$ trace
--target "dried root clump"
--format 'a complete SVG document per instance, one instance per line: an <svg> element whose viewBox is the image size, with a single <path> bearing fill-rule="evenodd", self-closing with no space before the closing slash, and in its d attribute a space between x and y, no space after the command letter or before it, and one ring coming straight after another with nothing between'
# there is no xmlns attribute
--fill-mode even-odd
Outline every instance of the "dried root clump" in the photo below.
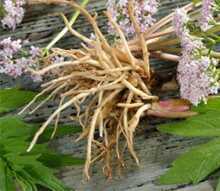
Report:
<svg viewBox="0 0 220 191"><path fill-rule="evenodd" d="M35 73L43 75L49 72L53 74L56 78L42 85L43 90L38 97L43 94L51 92L48 99L54 96L59 96L61 99L60 104L56 111L52 114L39 130L36 134L28 150L30 151L36 143L39 137L44 131L48 124L55 120L57 125L59 118L60 112L69 107L75 106L77 113L77 119L84 130L78 140L83 139L88 139L86 160L84 172L87 178L89 178L89 172L91 164L98 160L102 160L104 164L103 170L107 177L111 177L111 166L112 160L116 157L122 166L124 166L122 153L127 148L138 165L139 161L134 149L134 136L135 130L139 123L140 119L151 107L154 102L158 100L158 97L151 94L151 71L149 63L149 54L147 45L144 34L140 30L133 15L132 0L129 6L129 13L135 27L137 34L137 38L129 45L123 33L117 23L115 23L109 13L106 14L109 20L114 27L120 37L120 41L113 46L109 44L98 27L94 17L91 16L87 11L76 4L68 1L62 0L65 3L69 4L80 11L88 20L93 27L96 39L92 40L87 38L70 27L66 18L62 15L65 23L72 34L82 40L83 44L81 49L66 50L58 49L53 49L53 55L58 55L69 59L62 62L53 64L49 64ZM141 57L135 57L131 50L130 45L140 48L142 55ZM95 139L94 136L97 131L99 133L99 137ZM61 1L53 0L52 3L60 3ZM82 110L81 105L87 106ZM124 144L118 144L124 141ZM31 102L24 110L31 104Z"/></svg>

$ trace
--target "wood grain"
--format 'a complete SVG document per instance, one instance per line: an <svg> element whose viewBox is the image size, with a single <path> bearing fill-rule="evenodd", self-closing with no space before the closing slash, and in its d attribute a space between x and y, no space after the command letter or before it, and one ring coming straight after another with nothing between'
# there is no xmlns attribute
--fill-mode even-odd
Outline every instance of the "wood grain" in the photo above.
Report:
<svg viewBox="0 0 220 191"><path fill-rule="evenodd" d="M157 125L167 121L153 119L149 121L142 121L135 140L135 147L141 162L141 166L137 167L129 156L126 156L127 167L122 171L121 176L117 176L117 172L115 172L116 176L111 181L107 181L100 170L100 163L93 168L93 176L90 182L83 181L82 172L83 166L64 168L59 174L60 178L70 187L80 191L168 191L174 190L185 191L212 191L213 181L207 181L196 186L181 186L177 185L169 186L161 186L157 184L157 180L158 176L165 172L175 158L193 146L207 141L204 139L191 139L165 135L161 135L156 129ZM0 39L11 36L15 38L29 39L32 44L43 47L49 43L54 37L64 26L64 25L58 14L59 12L63 12L69 16L72 14L72 9L64 6L62 7L55 6L38 5L32 7L28 6L24 22L14 31L9 33L8 30L0 29ZM74 140L77 137L69 135L61 139L54 140L52 144L58 151L83 157L85 153L85 142L75 143ZM39 88L39 84L31 84L27 76L15 80L0 74L0 88L10 87L18 85L26 88L35 90ZM98 19L99 25L104 33L108 36L106 20L102 12L105 8L105 0L92 0L87 9L93 12L96 11L99 15ZM57 102L49 102L34 115L25 117L27 121L40 122L44 121L57 106ZM157 17L160 18L172 11L175 8L186 4L190 0L161 0L162 5ZM80 43L77 39L73 37L68 33L57 45L57 47L66 48L74 48L79 47ZM81 16L73 27L85 35L90 36L91 28L86 20ZM162 63L154 62L154 66L165 75L174 70L174 65L170 63ZM74 114L74 110L68 109L62 114L61 123L69 123L68 114Z"/></svg>

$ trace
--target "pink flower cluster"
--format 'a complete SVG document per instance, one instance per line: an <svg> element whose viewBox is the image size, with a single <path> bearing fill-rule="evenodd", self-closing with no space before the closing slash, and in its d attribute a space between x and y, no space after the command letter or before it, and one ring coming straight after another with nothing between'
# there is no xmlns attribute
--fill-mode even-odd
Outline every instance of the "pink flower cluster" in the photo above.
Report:
<svg viewBox="0 0 220 191"><path fill-rule="evenodd" d="M204 56L199 59L194 59L185 56L180 59L178 67L178 80L180 84L180 89L181 97L190 101L192 104L197 105L202 101L206 101L206 98L211 94L217 94L218 92L219 84L217 81L215 73L215 69L214 69L217 63L217 60Z"/></svg>
<svg viewBox="0 0 220 191"><path fill-rule="evenodd" d="M187 25L189 19L186 13L183 9L177 9L175 12L173 22L177 36L180 38L182 49L182 55L179 61L178 68L177 78L179 82L180 86L180 93L182 98L189 100L192 104L197 105L202 101L205 101L208 95L218 93L219 84L216 77L216 66L218 62L217 60L209 57L200 55L200 51L205 50L205 47L200 39L194 36L190 35L190 31L188 30Z"/></svg>
<svg viewBox="0 0 220 191"><path fill-rule="evenodd" d="M3 27L7 27L13 30L15 30L16 26L22 22L24 15L25 9L24 11L23 5L25 4L25 0L4 0L3 4L4 12L5 13L3 19L1 21Z"/></svg>
<svg viewBox="0 0 220 191"><path fill-rule="evenodd" d="M18 77L27 72L29 68L36 68L37 64L36 60L41 54L40 49L36 47L32 46L27 50L23 47L24 45L24 41L23 43L20 39L16 40L12 40L11 38L7 38L1 41L0 42L0 73L8 75L14 77L14 78ZM41 79L37 76L32 76L34 81L39 80Z"/></svg>
<svg viewBox="0 0 220 191"><path fill-rule="evenodd" d="M135 31L135 30L129 17L128 10L128 0L108 0L107 5L107 9L112 16L114 20L118 23L123 31L126 35L128 37L134 35ZM143 32L151 26L155 21L153 17L153 15L157 12L159 4L158 0L135 0L134 6L134 10L137 21L139 24ZM110 25L109 32L115 34L114 31Z"/></svg>
<svg viewBox="0 0 220 191"><path fill-rule="evenodd" d="M188 28L187 27L187 23L188 23L190 19L184 9L176 9L174 13L173 20L173 24L176 35L180 38L181 42L181 45L184 53L186 54L186 53L190 55L194 50L202 49L206 47L203 46L202 40L198 38L190 35L190 32Z"/></svg>
<svg viewBox="0 0 220 191"><path fill-rule="evenodd" d="M213 1L215 0L203 0L202 3L202 7L201 14L199 22L201 29L204 31L208 30L212 25L209 23L212 21L214 21L213 14L213 7L215 2Z"/></svg>

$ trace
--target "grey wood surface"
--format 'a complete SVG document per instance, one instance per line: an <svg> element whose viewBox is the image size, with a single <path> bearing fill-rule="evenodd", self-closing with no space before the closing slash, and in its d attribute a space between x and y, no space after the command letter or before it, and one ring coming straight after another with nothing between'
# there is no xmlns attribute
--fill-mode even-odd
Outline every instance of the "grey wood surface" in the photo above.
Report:
<svg viewBox="0 0 220 191"><path fill-rule="evenodd" d="M135 147L138 155L141 160L141 166L137 167L129 155L126 155L126 159L127 167L121 172L121 176L117 175L116 171L112 181L106 180L101 171L101 165L97 164L92 170L93 174L92 179L88 182L84 181L82 174L83 166L72 167L63 169L59 174L60 178L69 186L77 190L88 191L169 191L173 190L186 191L212 191L215 184L215 175L210 181L206 181L196 186L184 185L161 186L157 184L157 178L168 169L172 161L178 156L193 146L207 141L204 139L193 139L164 135L156 131L157 124L167 122L163 120L159 120L150 119L142 122L135 138ZM27 7L27 12L24 21L15 31L10 33L6 30L0 29L0 39L10 36L18 38L28 39L34 44L43 47L53 39L54 35L65 26L57 14L62 11L69 15L73 12L70 8L64 7L39 5L32 7ZM72 136L70 135L60 139L54 140L52 144L58 151L83 157L85 154L85 142L74 143L74 140L77 135ZM12 79L0 74L0 88L11 87L17 85L30 89L38 89L39 85L30 83L26 76L17 80ZM40 122L44 121L57 106L57 102L50 102L42 108L34 115L26 117L26 120L31 121ZM99 24L103 31L108 35L106 31L106 19L101 12L105 9L105 1L101 0L92 0L89 6L89 10L99 12ZM157 17L162 17L177 7L186 4L190 0L161 0L162 5ZM58 47L67 48L79 47L79 41L68 33L57 45ZM84 18L80 17L74 27L79 31L89 36L91 32L90 27ZM167 74L166 70L173 71L173 64L155 64L159 70L162 70ZM68 114L75 112L69 108L62 115L61 122L65 123L69 123Z"/></svg>

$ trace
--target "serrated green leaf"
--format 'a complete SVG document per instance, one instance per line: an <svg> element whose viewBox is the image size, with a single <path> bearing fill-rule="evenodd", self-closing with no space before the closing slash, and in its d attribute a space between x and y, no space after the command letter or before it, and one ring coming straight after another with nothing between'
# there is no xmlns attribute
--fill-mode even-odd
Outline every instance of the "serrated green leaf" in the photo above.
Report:
<svg viewBox="0 0 220 191"><path fill-rule="evenodd" d="M3 149L5 154L8 153L13 153L14 155L21 154L26 152L25 149L28 146L27 137L23 136L25 137L10 138L2 139L0 139L0 144L2 148Z"/></svg>
<svg viewBox="0 0 220 191"><path fill-rule="evenodd" d="M12 178L8 171L10 170L8 169L6 164L0 157L0 190L3 191L15 191L13 179Z"/></svg>
<svg viewBox="0 0 220 191"><path fill-rule="evenodd" d="M35 134L37 130L40 126L40 124L29 124L24 122L20 117L16 116L9 116L0 117L0 139L3 138L16 137L20 137L24 136L29 135L30 137ZM60 137L71 134L75 134L76 133L81 132L81 127L72 125L59 125L56 133L55 138ZM46 142L49 140L50 140L51 135L53 132L53 126L49 126L41 137L39 141L42 142Z"/></svg>
<svg viewBox="0 0 220 191"><path fill-rule="evenodd" d="M23 156L19 155L15 155L12 153L8 154L4 155L4 156L11 165L13 169L13 170L17 171L21 171L23 169L27 166L37 166L42 164L37 160L40 156L40 154L36 155L27 155L29 156L25 155Z"/></svg>
<svg viewBox="0 0 220 191"><path fill-rule="evenodd" d="M49 148L46 141L42 144L37 144L34 148L30 153L26 153L26 150L29 144L29 139L33 134L36 130L36 126L27 124L23 120L18 117L12 116L0 117L0 159L3 157L5 161L7 161L6 166L9 170L8 165L13 173L9 173L10 175L8 179L10 183L8 187L5 191L12 191L16 190L13 188L14 182L12 185L13 178L17 178L16 179L23 191L37 191L37 185L40 185L49 189L53 191L65 191L69 190L54 176L53 171L49 167L57 167L74 165L78 164L82 164L83 161L80 159L74 158L70 156L57 154ZM76 132L77 130L71 126L61 126L58 130L58 136ZM48 135L52 132L52 128L48 133ZM47 139L50 137L44 137Z"/></svg>
<svg viewBox="0 0 220 191"><path fill-rule="evenodd" d="M37 94L36 92L21 90L14 88L10 89L6 89L0 90L0 113L3 113L8 112L25 105L26 104L32 100Z"/></svg>
<svg viewBox="0 0 220 191"><path fill-rule="evenodd" d="M15 174L18 184L20 184L20 186L22 186L24 191L38 191L37 187L33 178L24 170L20 170L20 171L15 172L16 176Z"/></svg>
<svg viewBox="0 0 220 191"><path fill-rule="evenodd" d="M200 106L193 107L192 110L196 112L202 113L206 113L210 111L216 112L220 112L220 97L210 97L207 103L202 103L198 105Z"/></svg>
<svg viewBox="0 0 220 191"><path fill-rule="evenodd" d="M33 166L27 166L27 168L25 168L26 172L27 172L35 179L36 183L47 188L52 190L53 191L69 191L69 189L59 180L54 176L53 171L46 167L41 164Z"/></svg>
<svg viewBox="0 0 220 191"><path fill-rule="evenodd" d="M74 157L70 155L61 155L54 153L43 153L39 159L42 163L48 167L53 168L60 168L66 166L80 165L84 164L84 160L79 158Z"/></svg>
<svg viewBox="0 0 220 191"><path fill-rule="evenodd" d="M6 175L7 173L7 187L8 185L7 191L15 191L16 189L15 182L13 178L11 170L8 168L6 169L7 171Z"/></svg>
<svg viewBox="0 0 220 191"><path fill-rule="evenodd" d="M17 177L17 179L16 179L18 184L22 191L33 191L33 188L31 183L30 183L25 179L21 177Z"/></svg>
<svg viewBox="0 0 220 191"><path fill-rule="evenodd" d="M162 184L182 184L197 183L201 181L205 178L211 173L216 170L220 167L220 139L217 139L196 147L181 156L176 160L172 163L172 167L163 175L160 177L159 182Z"/></svg>
<svg viewBox="0 0 220 191"><path fill-rule="evenodd" d="M17 137L21 137L25 136L30 135L32 129L31 128L32 126L22 121L19 117L13 116L5 116L0 118L0 139L6 138Z"/></svg>
<svg viewBox="0 0 220 191"><path fill-rule="evenodd" d="M193 108L193 112L194 111L198 112L198 115L189 118L185 120L180 121L167 124L163 124L159 126L159 130L162 132L168 133L176 135L192 137L201 137L220 136L220 98L214 98L209 100L207 104L202 104L197 107Z"/></svg>
<svg viewBox="0 0 220 191"><path fill-rule="evenodd" d="M0 158L0 190L3 191L7 191L6 175L6 165L4 161Z"/></svg>

